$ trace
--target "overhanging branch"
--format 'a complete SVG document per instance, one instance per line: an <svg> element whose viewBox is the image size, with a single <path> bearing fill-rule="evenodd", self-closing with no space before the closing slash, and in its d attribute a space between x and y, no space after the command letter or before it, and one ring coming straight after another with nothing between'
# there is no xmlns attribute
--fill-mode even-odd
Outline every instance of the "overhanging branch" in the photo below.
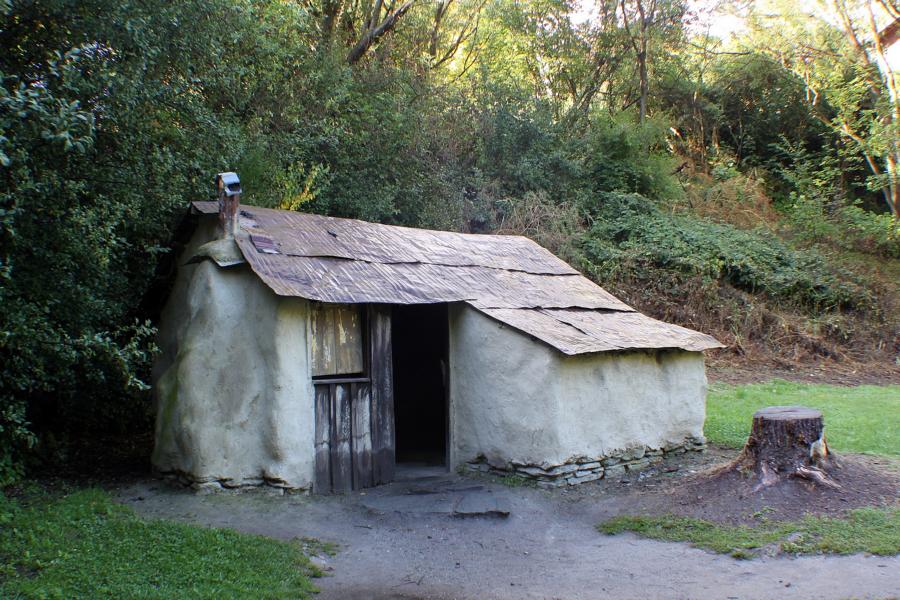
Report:
<svg viewBox="0 0 900 600"><path fill-rule="evenodd" d="M393 29L398 21L418 0L408 0L396 9L389 12L379 25L369 28L355 46L352 48L347 57L347 63L351 65L359 61L365 54L380 38Z"/></svg>

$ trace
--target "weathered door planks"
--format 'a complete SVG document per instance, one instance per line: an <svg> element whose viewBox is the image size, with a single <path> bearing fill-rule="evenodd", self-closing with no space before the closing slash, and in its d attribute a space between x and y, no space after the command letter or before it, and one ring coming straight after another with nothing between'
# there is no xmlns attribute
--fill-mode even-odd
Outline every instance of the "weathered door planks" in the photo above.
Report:
<svg viewBox="0 0 900 600"><path fill-rule="evenodd" d="M352 467L353 489L360 489L373 486L372 465L371 413L371 387L367 384L353 384L351 388L352 400L351 412L352 416Z"/></svg>
<svg viewBox="0 0 900 600"><path fill-rule="evenodd" d="M339 493L352 491L352 440L351 403L350 384L331 384L331 395L333 402L332 424L331 431L331 457L332 487L334 492Z"/></svg>
<svg viewBox="0 0 900 600"><path fill-rule="evenodd" d="M369 309L368 361L367 376L313 380L315 393L315 475L314 490L318 493L342 493L388 482L393 479L395 454L390 311L390 306L372 305Z"/></svg>
<svg viewBox="0 0 900 600"><path fill-rule="evenodd" d="M331 397L329 385L318 385L314 387L315 411L315 473L314 490L318 493L327 493L331 491L331 413Z"/></svg>

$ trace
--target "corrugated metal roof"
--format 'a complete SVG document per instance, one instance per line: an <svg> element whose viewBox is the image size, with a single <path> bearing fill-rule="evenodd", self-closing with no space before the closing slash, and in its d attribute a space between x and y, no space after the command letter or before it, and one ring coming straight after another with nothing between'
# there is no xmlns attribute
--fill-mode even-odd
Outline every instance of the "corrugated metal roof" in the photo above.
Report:
<svg viewBox="0 0 900 600"><path fill-rule="evenodd" d="M247 206L241 206L239 248L255 273L278 295L301 297L322 302L415 304L464 301L488 315L537 338L569 355L617 350L677 348L696 351L722 346L712 337L640 315L535 242L520 236L478 235L416 229ZM194 202L194 209L203 214L216 214L217 202Z"/></svg>
<svg viewBox="0 0 900 600"><path fill-rule="evenodd" d="M456 267L423 263L381 263L329 258L278 255L259 252L247 238L238 241L252 268L269 287L281 296L297 296L324 302L419 304L460 301L479 301L482 305L502 308L525 307L578 307L625 311L632 309L581 275L545 275L475 266Z"/></svg>
<svg viewBox="0 0 900 600"><path fill-rule="evenodd" d="M536 309L480 308L478 309L493 318L531 335L569 355L623 350L676 348L691 351L699 351L724 347L711 336L654 319L637 312L618 312L583 309Z"/></svg>

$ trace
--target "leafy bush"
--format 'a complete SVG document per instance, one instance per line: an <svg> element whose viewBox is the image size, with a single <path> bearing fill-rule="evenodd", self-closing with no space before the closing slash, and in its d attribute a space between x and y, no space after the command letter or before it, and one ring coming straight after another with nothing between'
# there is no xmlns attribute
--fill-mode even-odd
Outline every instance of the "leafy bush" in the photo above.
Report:
<svg viewBox="0 0 900 600"><path fill-rule="evenodd" d="M671 270L689 277L698 275L708 279L724 281L739 289L788 301L815 311L849 308L868 308L871 301L870 294L847 275L834 272L822 257L813 252L792 249L772 233L763 229L741 230L729 225L710 222L685 214L665 213L645 197L636 194L602 193L593 212L594 221L584 244L586 255L600 274L612 275L621 263L632 263L637 269L647 267Z"/></svg>
<svg viewBox="0 0 900 600"><path fill-rule="evenodd" d="M5 51L0 54L0 466L0 481L21 475L23 454L43 442L136 424L147 425L146 379L154 329L138 313L138 306L175 219L190 198L205 198L212 174L233 163L244 147L239 120L233 116L254 94L235 85L235 70L218 68L221 61L250 64L267 48L259 48L258 4L202 0L163 5L125 5L109 0L74 2L0 4L0 33ZM245 54L242 47L252 44L258 54Z"/></svg>
<svg viewBox="0 0 900 600"><path fill-rule="evenodd" d="M502 211L500 225L496 233L501 234L525 236L537 242L563 258L572 258L575 251L574 243L583 231L581 215L573 205L566 203L553 203L545 193L528 192L521 198L510 198L498 204Z"/></svg>
<svg viewBox="0 0 900 600"><path fill-rule="evenodd" d="M558 204L580 202L598 192L633 192L660 199L678 197L682 190L672 173L674 162L666 147L667 127L663 119L649 119L641 125L630 112L616 116L600 115L592 117L587 126L580 130L568 130L553 120L544 106L538 105L528 110L513 111L507 107L496 109L487 116L484 126L485 140L481 155L481 167L486 177L500 182L500 195L519 197L528 192L543 193Z"/></svg>
<svg viewBox="0 0 900 600"><path fill-rule="evenodd" d="M837 241L849 239L855 241L855 248L867 250L872 253L895 258L900 258L900 220L888 213L875 213L861 208L858 203L841 206L837 212L837 219L842 224L841 231L842 235L835 237Z"/></svg>
<svg viewBox="0 0 900 600"><path fill-rule="evenodd" d="M860 199L847 196L837 185L841 177L841 165L836 157L822 153L815 155L803 148L784 140L778 146L780 152L787 157L788 166L779 168L778 173L791 187L786 202L782 202L780 207L796 235L802 240L812 243L829 243L846 249L857 250L888 257L900 257L900 222L888 213L875 213L862 208Z"/></svg>
<svg viewBox="0 0 900 600"><path fill-rule="evenodd" d="M524 109L501 105L486 115L482 124L484 136L483 147L480 151L480 167L486 177L499 181L501 195L519 196L528 192L545 192L559 202L566 200L570 196L572 184L583 178L583 163L577 156L573 156L571 143L563 137L564 130L555 123L547 106L537 103Z"/></svg>
<svg viewBox="0 0 900 600"><path fill-rule="evenodd" d="M0 487L16 482L24 475L24 454L36 444L36 438L30 428L25 415L27 407L25 401L7 397L7 398L0 400Z"/></svg>
<svg viewBox="0 0 900 600"><path fill-rule="evenodd" d="M675 159L667 150L666 135L669 128L664 119L649 119L642 124L637 123L633 115L627 113L613 117L594 118L582 141L580 150L586 153L584 159L590 179L592 192L632 192L656 199L669 199L679 197L682 192L677 179L672 175Z"/></svg>
<svg viewBox="0 0 900 600"><path fill-rule="evenodd" d="M788 220L797 236L804 241L814 243L828 243L850 250L856 250L887 257L900 257L900 221L888 213L874 213L864 209L859 205L859 201L846 202L838 198L827 199L820 194L806 195L791 192L789 204L784 209Z"/></svg>

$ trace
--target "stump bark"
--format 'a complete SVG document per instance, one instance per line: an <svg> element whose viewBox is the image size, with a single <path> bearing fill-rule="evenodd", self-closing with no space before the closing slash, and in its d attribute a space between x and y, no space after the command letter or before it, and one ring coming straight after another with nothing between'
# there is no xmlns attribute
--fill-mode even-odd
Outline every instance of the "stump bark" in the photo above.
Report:
<svg viewBox="0 0 900 600"><path fill-rule="evenodd" d="M807 407L795 406L784 407L775 406L762 409L754 414L751 432L744 448L736 463L742 471L754 474L759 479L755 489L771 486L787 478L798 477L816 484L834 488L840 487L829 474L836 465L833 457L828 448L824 433L824 420L821 412Z"/></svg>

